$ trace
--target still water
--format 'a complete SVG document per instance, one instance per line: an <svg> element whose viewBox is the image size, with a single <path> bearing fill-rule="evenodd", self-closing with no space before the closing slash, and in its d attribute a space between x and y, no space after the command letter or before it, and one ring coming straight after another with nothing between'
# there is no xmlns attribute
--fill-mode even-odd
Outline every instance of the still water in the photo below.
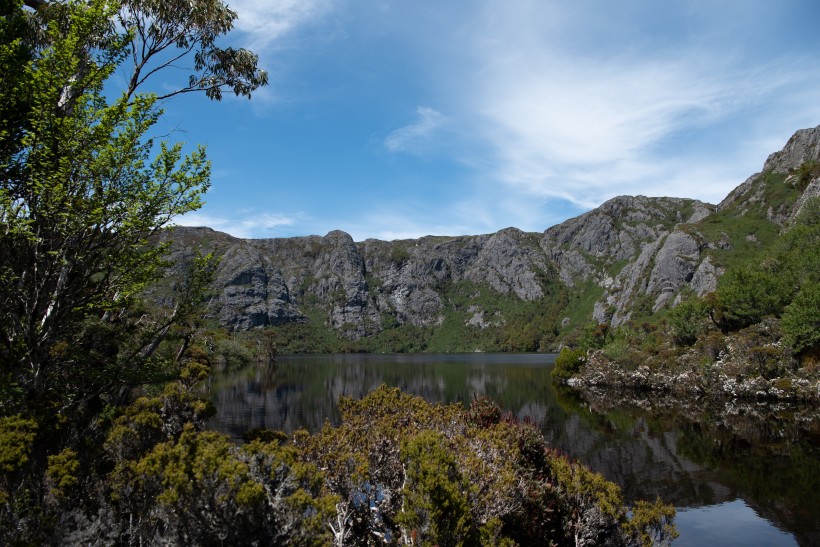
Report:
<svg viewBox="0 0 820 547"><path fill-rule="evenodd" d="M620 485L628 501L660 497L678 507L677 523L680 534L675 546L820 546L820 417L817 409L759 403L745 404L730 402L709 405L702 401L677 401L647 394L592 392L583 394L553 387L549 375L555 356L543 354L416 354L388 355L281 356L274 362L215 375L207 388L217 410L210 427L238 438L249 428L263 427L291 432L299 427L317 431L325 422L338 423L337 399L341 396L359 398L384 383L434 402L462 402L467 404L475 394L488 395L519 418L529 417L540 424L547 441Z"/></svg>

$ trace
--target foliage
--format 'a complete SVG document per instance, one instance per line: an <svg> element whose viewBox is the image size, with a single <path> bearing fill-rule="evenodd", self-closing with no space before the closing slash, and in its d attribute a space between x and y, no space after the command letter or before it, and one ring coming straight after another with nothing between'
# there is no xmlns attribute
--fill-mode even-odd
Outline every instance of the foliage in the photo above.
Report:
<svg viewBox="0 0 820 547"><path fill-rule="evenodd" d="M699 335L705 331L706 327L705 322L707 311L706 306L701 299L694 297L690 297L677 305L670 312L667 317L670 330L674 343L681 346L690 346L696 341Z"/></svg>
<svg viewBox="0 0 820 547"><path fill-rule="evenodd" d="M139 525L128 532L130 537L153 543L163 540L184 543L206 544L216 538L231 544L259 541L269 544L318 545L323 538L322 521L329 504L318 493L317 469L301 464L296 465L293 450L255 441L241 448L237 447L224 436L213 432L198 432L186 425L178 439L156 444L143 458L121 462L113 473L112 497L119 513L139 516Z"/></svg>
<svg viewBox="0 0 820 547"><path fill-rule="evenodd" d="M820 348L820 284L806 284L785 309L782 316L782 328L784 332L784 342L790 346L797 353L815 351Z"/></svg>
<svg viewBox="0 0 820 547"><path fill-rule="evenodd" d="M12 373L12 379L29 398L39 399L58 392L71 403L93 395L117 377L119 371L107 363L116 351L121 328L110 319L130 303L155 273L163 250L147 240L176 215L198 208L208 184L209 168L202 148L183 158L182 144L155 143L148 135L161 114L152 95L123 95L108 104L102 88L124 57L124 39L111 30L109 20L114 15L109 4L99 1L62 3L35 15L46 40L22 71L31 101L16 154L2 158L4 176L0 184L0 211L3 260L0 289L2 343L0 354ZM91 317L106 317L108 325L100 324L111 347L101 350L104 358L77 361L82 351L67 355L54 348L96 345L81 335L97 335L82 326ZM81 375L85 385L71 385ZM65 375L66 366L77 371Z"/></svg>
<svg viewBox="0 0 820 547"><path fill-rule="evenodd" d="M673 523L675 510L672 505L664 504L659 497L653 504L644 500L638 500L632 510L632 517L625 527L628 533L644 547L651 547L657 545L667 544L679 535Z"/></svg>
<svg viewBox="0 0 820 547"><path fill-rule="evenodd" d="M71 449L66 449L59 453L59 454L48 456L48 466L46 474L51 484L51 493L59 497L63 497L67 490L78 484L79 480L77 475L80 465L76 451Z"/></svg>
<svg viewBox="0 0 820 547"><path fill-rule="evenodd" d="M811 160L806 162L805 162L798 167L795 174L797 179L795 185L798 191L803 192L813 180L820 176L820 162Z"/></svg>
<svg viewBox="0 0 820 547"><path fill-rule="evenodd" d="M484 396L474 396L467 414L467 419L469 424L486 428L501 422L502 416L501 407L494 401L488 397Z"/></svg>
<svg viewBox="0 0 820 547"><path fill-rule="evenodd" d="M627 528L629 520L617 486L548 448L539 431L532 425L501 416L494 402L477 397L468 411L456 405L434 405L383 386L359 401L343 398L340 403L342 418L339 427L326 426L313 437L305 432L295 434L293 442L304 460L325 470L325 486L339 498L331 525L335 545L373 544L384 541L418 545L522 545L541 544L572 545L580 537L601 541L607 538L632 544ZM644 523L635 523L633 528L648 531L653 526L663 528L656 520L648 518Z"/></svg>
<svg viewBox="0 0 820 547"><path fill-rule="evenodd" d="M791 298L792 284L788 278L776 272L765 271L749 268L743 268L728 271L720 281L716 305L713 316L718 326L725 331L737 330L759 322L766 315L779 314Z"/></svg>
<svg viewBox="0 0 820 547"><path fill-rule="evenodd" d="M190 421L180 405L158 406L147 396L131 416L133 423L114 419L142 385L163 382L176 375L191 385L208 366L196 343L203 324L198 304L217 263L209 256L194 259L166 308L142 298L144 288L159 274L165 249L156 238L173 217L198 208L209 185L210 166L201 147L187 152L184 144L161 141L154 134L162 112L158 99L198 90L217 100L225 88L246 96L267 81L252 53L215 45L231 28L236 15L218 0L183 2L77 0L26 3L37 9L24 8L21 1L1 0L0 7L0 231L0 408L3 422L2 455L9 458L2 477L3 500L0 542L42 543L62 524L59 499L82 500L89 512L96 511L98 478L105 475L105 440L109 426L141 434L160 427L151 414L163 424ZM161 97L143 91L150 77L164 72L191 54L195 70L188 82ZM111 76L130 70L130 84L119 94ZM179 401L188 388L175 383L179 398L168 393L164 402ZM134 450L147 451L156 441L151 438Z"/></svg>
<svg viewBox="0 0 820 547"><path fill-rule="evenodd" d="M758 264L745 266L730 270L721 278L712 311L713 320L725 331L737 330L759 322L766 315L780 316L791 302L804 290L809 290L819 282L820 259L816 250L820 244L820 206L815 198L808 201L792 227L775 242L768 257ZM793 315L788 321L790 330L798 328ZM799 303L793 310L800 309Z"/></svg>
<svg viewBox="0 0 820 547"><path fill-rule="evenodd" d="M579 371L583 367L586 362L587 351L581 348L573 349L564 347L556 358L554 367L551 374L555 378L559 380L567 380Z"/></svg>
<svg viewBox="0 0 820 547"><path fill-rule="evenodd" d="M396 519L398 524L418 533L428 544L459 545L469 545L477 543L477 530L473 522L467 497L469 486L461 474L454 454L448 450L445 439L438 432L424 431L402 442L399 456L405 468L405 482L401 493L404 500L401 514Z"/></svg>
<svg viewBox="0 0 820 547"><path fill-rule="evenodd" d="M25 418L19 415L0 417L0 471L7 472L15 471L29 460L29 453L38 428L37 423L33 420Z"/></svg>
<svg viewBox="0 0 820 547"><path fill-rule="evenodd" d="M246 49L222 48L217 43L220 38L230 32L237 17L236 13L220 0L122 0L117 16L118 22L127 32L127 51L133 61L128 86L128 95L143 86L149 78L158 72L174 67L181 57L188 56L193 52L194 70L184 85L162 94L159 100L183 93L204 92L209 99L220 100L225 90L231 90L235 95L250 97L252 92L269 81L267 73L257 68L258 56Z"/></svg>

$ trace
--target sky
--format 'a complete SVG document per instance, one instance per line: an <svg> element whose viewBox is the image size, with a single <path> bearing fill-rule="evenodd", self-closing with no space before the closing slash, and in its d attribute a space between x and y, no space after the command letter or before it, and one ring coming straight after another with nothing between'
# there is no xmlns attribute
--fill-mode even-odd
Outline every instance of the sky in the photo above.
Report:
<svg viewBox="0 0 820 547"><path fill-rule="evenodd" d="M219 104L191 94L169 100L161 129L177 140L206 145L214 169L204 208L176 219L180 225L205 225L238 237L259 238L322 235L339 228L359 240L491 233L508 226L539 232L621 195L676 196L718 203L730 190L761 169L767 155L780 149L797 129L820 125L820 3L816 0L575 0L571 1L523 0L228 0L239 17L227 43L255 51L271 82L248 99L226 96Z"/></svg>

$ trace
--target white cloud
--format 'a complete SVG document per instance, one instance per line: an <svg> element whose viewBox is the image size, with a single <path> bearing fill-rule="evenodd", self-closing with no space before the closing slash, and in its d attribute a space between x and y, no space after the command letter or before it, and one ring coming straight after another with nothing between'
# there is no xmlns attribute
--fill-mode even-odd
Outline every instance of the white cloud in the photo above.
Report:
<svg viewBox="0 0 820 547"><path fill-rule="evenodd" d="M199 212L192 212L175 219L174 225L185 226L206 226L218 231L225 232L235 237L244 238L270 237L278 229L295 225L297 221L296 216L266 213L247 213L240 218L212 215Z"/></svg>
<svg viewBox="0 0 820 547"><path fill-rule="evenodd" d="M567 198L584 205L600 203L600 192L610 188L664 177L663 163L652 150L677 133L701 126L737 112L745 106L736 86L738 74L726 74L703 59L666 63L636 59L626 59L584 63L582 59L569 57L545 63L536 58L548 52L538 51L517 62L495 67L481 83L482 89L475 107L482 117L483 133L498 162L497 176L501 181L540 196ZM760 80L755 90L760 94L770 93L786 84L783 79Z"/></svg>
<svg viewBox="0 0 820 547"><path fill-rule="evenodd" d="M431 135L436 130L446 122L447 118L435 109L424 106L418 106L417 111L418 117L417 121L410 125L402 127L391 132L384 141L384 146L391 152L419 152L423 147L425 142Z"/></svg>
<svg viewBox="0 0 820 547"><path fill-rule="evenodd" d="M517 2L497 11L489 1L486 10L466 27L459 56L447 60L454 118L466 123L457 130L470 138L469 163L480 166L481 180L492 179L513 190L540 200L562 199L589 209L618 194L675 195L716 200L759 168L768 153L782 146L790 131L816 124L808 114L818 109L812 97L818 80L818 73L805 70L805 58L753 58L739 47L724 47L716 37L724 30L705 16L687 23L697 28L672 40L631 35L626 29L617 38L599 36L610 28L619 28L619 21L602 23L618 14L605 9L600 13L541 5L537 2ZM759 148L760 135L779 133L789 127L784 139L768 150ZM786 121L799 111L804 122ZM697 147L697 142L711 141L712 148Z"/></svg>
<svg viewBox="0 0 820 547"><path fill-rule="evenodd" d="M237 30L247 34L252 49L261 50L303 25L310 23L326 13L331 7L331 3L327 0L232 0L229 5L239 14L235 25Z"/></svg>

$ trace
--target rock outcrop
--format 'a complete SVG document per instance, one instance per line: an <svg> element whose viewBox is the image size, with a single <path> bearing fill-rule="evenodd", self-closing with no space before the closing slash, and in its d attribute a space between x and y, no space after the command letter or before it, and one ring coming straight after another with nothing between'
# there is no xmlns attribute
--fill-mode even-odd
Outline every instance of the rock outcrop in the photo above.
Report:
<svg viewBox="0 0 820 547"><path fill-rule="evenodd" d="M508 228L494 234L390 241L367 240L356 244L348 234L336 230L324 236L251 240L243 240L202 228L177 228L164 237L172 243L172 274L198 248L216 253L221 259L210 304L211 316L224 328L240 330L316 320L318 309L326 326L351 341L400 325L429 327L441 324L453 306L447 291L459 284L483 287L509 300L554 306L560 292L588 295L563 303L565 316L555 329L574 329L570 316L619 325L635 317L645 317L677 303L687 294L702 295L715 290L727 254L739 247L749 248L766 244L761 239L782 229L811 196L820 195L820 181L815 177L798 191L795 170L806 162L820 159L820 127L796 132L781 151L768 156L762 173L754 175L730 193L718 206L682 198L623 196L611 199L594 210L550 228L540 234ZM485 309L477 302L462 310L466 315L465 326L482 329L504 324L507 319L499 309ZM773 223L774 229L757 230L765 222Z"/></svg>

